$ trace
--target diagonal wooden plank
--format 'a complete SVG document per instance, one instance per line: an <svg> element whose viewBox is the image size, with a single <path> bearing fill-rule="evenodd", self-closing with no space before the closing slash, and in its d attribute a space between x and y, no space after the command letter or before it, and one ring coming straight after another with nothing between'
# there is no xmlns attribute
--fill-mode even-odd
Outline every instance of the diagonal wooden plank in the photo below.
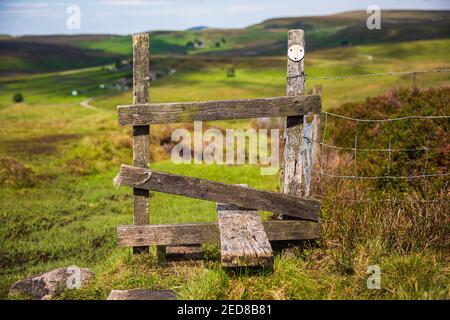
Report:
<svg viewBox="0 0 450 320"><path fill-rule="evenodd" d="M271 117L303 115L311 113L320 113L321 105L321 100L320 96L286 96L269 98L232 100L197 102L165 103L135 104L131 105L118 106L118 117L120 126L131 125L136 126L154 124L179 123L185 123L195 121L206 121L236 119L264 117Z"/></svg>
<svg viewBox="0 0 450 320"><path fill-rule="evenodd" d="M218 223L192 223L190 224L183 224L141 225L122 225L117 227L118 241L118 245L122 247L156 245L186 245L208 243L216 243L220 242L219 228ZM320 226L317 222L297 220L292 221L282 220L271 220L269 221L263 221L263 226L269 241L294 240L308 240L320 238Z"/></svg>
<svg viewBox="0 0 450 320"><path fill-rule="evenodd" d="M126 186L178 195L211 201L228 204L233 204L241 207L269 211L280 214L290 215L301 219L308 220L317 221L320 208L320 201L298 197L235 185L231 185L218 182L172 174L159 172L148 169L122 165L119 173L115 180L116 184Z"/></svg>
<svg viewBox="0 0 450 320"><path fill-rule="evenodd" d="M223 207L218 204L217 208L219 224L221 249L221 261L224 266L234 267L243 266L273 266L273 252L266 234L258 211L239 208L235 208Z"/></svg>

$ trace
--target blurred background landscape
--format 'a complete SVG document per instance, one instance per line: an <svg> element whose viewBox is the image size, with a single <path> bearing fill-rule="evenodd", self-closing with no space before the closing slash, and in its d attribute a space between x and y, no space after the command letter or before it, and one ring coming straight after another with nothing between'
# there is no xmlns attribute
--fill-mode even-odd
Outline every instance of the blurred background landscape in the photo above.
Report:
<svg viewBox="0 0 450 320"><path fill-rule="evenodd" d="M11 36L0 30L0 108L0 298L6 298L13 282L25 276L62 266L75 265L92 268L98 274L95 280L83 289L64 293L62 299L83 298L104 299L111 289L141 287L152 289L172 288L181 298L218 299L317 299L365 298L424 299L449 298L449 274L448 177L412 180L386 179L382 181L342 181L316 176L314 197L322 199L323 238L317 243L300 248L294 257L277 257L274 273L228 275L217 260L217 248L204 248L210 255L205 264L158 266L154 253L149 257L134 256L129 249L117 249L116 226L133 222L131 190L114 188L112 181L122 164L132 163L131 128L118 127L116 105L132 103L132 47L130 35L110 34L36 35ZM307 75L306 86L309 93L321 87L324 110L358 118L381 119L412 115L450 115L450 72L411 73L411 71L450 69L450 10L382 10L382 30L370 30L366 28L367 11L354 11L328 15L303 16L292 11L292 17L268 19L247 27L230 29L196 26L183 31L150 31L150 102L193 101L285 96L286 74L287 30L305 29L306 45L305 68ZM423 173L448 174L450 143L448 119L403 122L393 129L373 124L360 128L336 119L329 122L323 139L328 143L351 148L358 129L362 148L384 148L392 142L399 148L431 147L433 151L394 154L388 167L385 154L373 155L361 153L357 169L367 175L412 175ZM279 191L279 176L260 176L258 166L176 165L170 161L172 125L151 126L151 167L157 170L210 179L228 183L247 183L250 187ZM214 203L164 194L154 193L150 205L150 223L204 222L217 220ZM330 170L353 170L352 152L329 151L322 154ZM275 119L268 124L252 120L210 122L205 127L227 128L278 127L281 123ZM380 264L383 271L382 290L369 291L366 287L366 272L368 264ZM355 75L391 73L407 73L374 77L349 77ZM343 201L377 199L373 202ZM180 125L192 130L192 124Z"/></svg>

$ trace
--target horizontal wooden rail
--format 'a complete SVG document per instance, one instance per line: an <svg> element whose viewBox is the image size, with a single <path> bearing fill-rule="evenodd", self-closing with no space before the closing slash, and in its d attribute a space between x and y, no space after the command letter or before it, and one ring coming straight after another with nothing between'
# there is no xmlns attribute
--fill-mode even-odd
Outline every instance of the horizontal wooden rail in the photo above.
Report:
<svg viewBox="0 0 450 320"><path fill-rule="evenodd" d="M292 216L300 219L317 221L320 209L320 202L316 200L293 196L236 185L225 184L208 180L189 177L159 172L148 169L122 165L119 174L114 181L119 185L167 193L228 204L232 204L241 207L269 211L274 213Z"/></svg>
<svg viewBox="0 0 450 320"><path fill-rule="evenodd" d="M176 123L186 123L194 121L205 121L238 119L268 117L297 116L311 113L316 114L320 113L321 105L321 100L320 96L287 96L284 97L216 101L196 102L166 103L155 103L118 106L118 114L119 124L123 126L128 125L138 126L142 125Z"/></svg>
<svg viewBox="0 0 450 320"><path fill-rule="evenodd" d="M117 227L118 237L118 245L122 247L157 245L186 245L208 243L220 243L220 235L218 223L196 223L194 224L174 224L152 225L122 225ZM263 221L262 222L269 241L294 240L308 240L320 238L320 225L316 222L296 220L289 221L277 220Z"/></svg>

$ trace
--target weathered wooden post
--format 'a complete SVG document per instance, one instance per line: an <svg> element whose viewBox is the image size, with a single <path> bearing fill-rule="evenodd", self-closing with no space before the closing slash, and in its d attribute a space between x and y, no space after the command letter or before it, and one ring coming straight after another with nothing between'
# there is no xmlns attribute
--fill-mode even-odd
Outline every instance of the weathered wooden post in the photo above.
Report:
<svg viewBox="0 0 450 320"><path fill-rule="evenodd" d="M303 123L304 116L287 116L284 133L284 147L281 171L282 181L282 193L299 197L301 194L302 170L301 161L302 163L301 154ZM288 33L288 48L287 71L287 75L286 96L292 96L303 95L305 90L304 58L305 52L304 30L290 30Z"/></svg>
<svg viewBox="0 0 450 320"><path fill-rule="evenodd" d="M149 63L150 59L149 52L149 33L133 34L133 104L144 104L149 102L149 94L150 68ZM136 167L148 168L150 161L150 125L135 125L133 128L133 162ZM150 196L148 190L133 188L134 200L134 225L145 225L149 224L149 204ZM163 262L165 259L166 246L157 246L157 252L158 260ZM149 246L143 246L141 247L133 247L133 253L148 253Z"/></svg>
<svg viewBox="0 0 450 320"><path fill-rule="evenodd" d="M142 104L148 102L149 88L149 36L147 33L133 34L133 104ZM147 168L150 161L150 146L149 125L133 126L133 160L134 166L138 167ZM134 200L134 225L145 225L149 223L148 200L149 202L149 191L143 189L133 188ZM148 252L148 246L133 247L133 253L141 253Z"/></svg>
<svg viewBox="0 0 450 320"><path fill-rule="evenodd" d="M313 123L314 127L313 132L313 138L312 159L312 164L313 168L317 168L318 167L320 163L321 151L321 147L319 142L321 138L321 115L319 114L314 114L313 119ZM320 85L316 85L315 88L315 95L323 96L322 95L322 86Z"/></svg>

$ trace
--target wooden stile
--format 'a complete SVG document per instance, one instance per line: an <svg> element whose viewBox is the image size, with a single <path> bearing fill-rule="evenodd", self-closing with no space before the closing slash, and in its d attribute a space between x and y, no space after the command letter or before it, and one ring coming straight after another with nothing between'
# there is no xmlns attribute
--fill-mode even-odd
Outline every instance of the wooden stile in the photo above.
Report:
<svg viewBox="0 0 450 320"><path fill-rule="evenodd" d="M118 106L119 124L133 126L133 166L122 165L119 175L115 178L116 184L132 187L134 196L134 225L119 226L117 230L119 246L132 247L135 253L148 252L148 246L156 244L159 261L165 260L166 246L171 246L175 254L184 250L178 250L181 246L189 246L190 251L201 252L199 245L206 242L222 242L222 264L229 266L251 266L260 265L269 266L273 264L272 250L269 241L288 243L288 241L317 239L320 234L320 227L318 222L320 207L319 201L302 196L302 162L301 155L304 115L314 114L316 127L320 128L321 96L305 96L304 52L305 44L303 30L291 30L288 34L288 52L286 96L272 98L173 103L149 103L149 34L133 34L133 105ZM277 193L201 179L159 172L148 169L150 158L150 124L157 124L269 117L279 117L286 116L281 171L282 193ZM201 199L226 204L218 206L219 223L149 225L149 190ZM256 210L271 211L285 220L262 221ZM320 137L316 128L313 139L318 140ZM315 145L314 154L320 153ZM291 56L292 52L303 53Z"/></svg>

